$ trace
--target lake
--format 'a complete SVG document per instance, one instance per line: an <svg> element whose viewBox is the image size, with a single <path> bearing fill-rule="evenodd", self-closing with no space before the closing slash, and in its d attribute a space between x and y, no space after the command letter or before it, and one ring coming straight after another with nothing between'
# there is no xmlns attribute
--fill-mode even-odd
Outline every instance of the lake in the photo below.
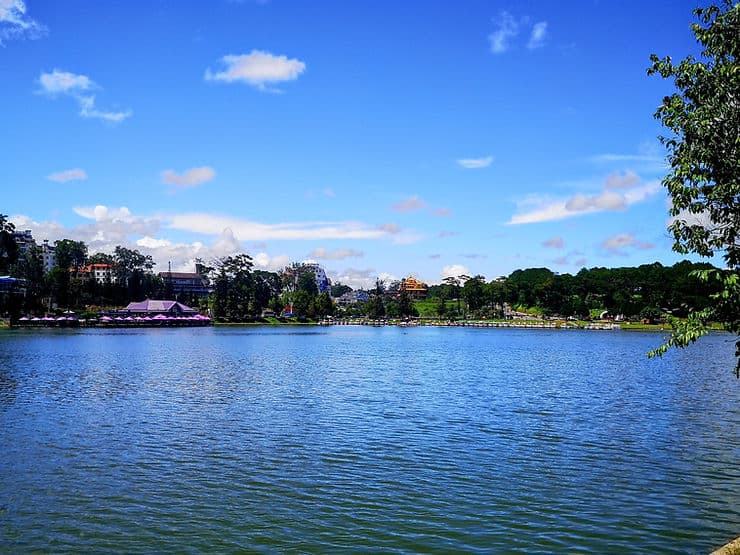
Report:
<svg viewBox="0 0 740 555"><path fill-rule="evenodd" d="M103 552L234 551L279 552L568 552L708 552L740 533L740 382L734 378L734 337L722 334L711 335L690 348L648 361L644 354L660 342L661 334L633 332L446 328L306 327L161 329L17 330L0 332L0 551Z"/></svg>

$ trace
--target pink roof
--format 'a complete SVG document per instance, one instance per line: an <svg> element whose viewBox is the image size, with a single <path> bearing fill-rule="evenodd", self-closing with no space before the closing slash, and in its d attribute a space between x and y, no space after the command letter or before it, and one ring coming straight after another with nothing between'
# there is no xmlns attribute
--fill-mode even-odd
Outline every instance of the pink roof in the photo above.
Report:
<svg viewBox="0 0 740 555"><path fill-rule="evenodd" d="M130 303L124 310L128 312L139 313L177 313L192 314L198 311L178 302L166 300L153 300L147 299L144 301Z"/></svg>

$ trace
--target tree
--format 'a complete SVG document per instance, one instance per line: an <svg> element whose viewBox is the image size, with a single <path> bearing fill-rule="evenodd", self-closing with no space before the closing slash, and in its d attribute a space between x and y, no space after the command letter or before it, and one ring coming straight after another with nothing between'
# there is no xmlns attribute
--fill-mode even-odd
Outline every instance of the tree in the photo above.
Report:
<svg viewBox="0 0 740 555"><path fill-rule="evenodd" d="M674 250L681 253L693 252L706 257L721 253L727 265L725 270L703 270L696 274L701 280L722 283L722 291L714 297L714 304L703 310L690 312L687 321L675 324L668 342L654 351L650 355L662 354L671 346L684 347L708 332L707 320L722 322L729 331L740 334L740 67L740 4L733 6L733 0L724 0L723 5L693 10L699 21L691 27L702 50L700 59L689 56L676 65L670 57L660 58L652 53L648 76L657 74L665 79L672 78L678 91L664 98L654 115L670 133L659 138L668 151L669 171L662 181L672 199L670 231L674 238ZM737 365L734 373L740 378L740 339L736 344Z"/></svg>
<svg viewBox="0 0 740 555"><path fill-rule="evenodd" d="M469 310L473 312L477 311L485 304L485 293L484 289L485 279L483 275L476 275L465 282L462 290L462 294L467 304Z"/></svg>
<svg viewBox="0 0 740 555"><path fill-rule="evenodd" d="M0 275L4 275L8 273L9 268L15 264L18 259L19 253L19 249L17 244L14 239L13 234L15 227L12 223L8 221L6 215L0 214Z"/></svg>
<svg viewBox="0 0 740 555"><path fill-rule="evenodd" d="M55 241L55 250L56 266L63 270L68 272L71 267L76 271L81 267L85 265L87 257L87 245L82 241L76 241L67 239Z"/></svg>

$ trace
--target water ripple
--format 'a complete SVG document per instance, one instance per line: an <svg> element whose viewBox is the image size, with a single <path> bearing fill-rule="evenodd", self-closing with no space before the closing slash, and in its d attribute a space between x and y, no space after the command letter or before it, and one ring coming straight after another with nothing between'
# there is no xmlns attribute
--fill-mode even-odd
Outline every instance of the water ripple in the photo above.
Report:
<svg viewBox="0 0 740 555"><path fill-rule="evenodd" d="M643 355L660 340L651 334L452 329L339 328L327 330L268 328L225 329L39 331L2 334L0 347L0 551L107 552L197 551L442 553L644 551L705 552L740 532L740 390L731 375L732 347L723 336L710 336L694 348L648 362Z"/></svg>

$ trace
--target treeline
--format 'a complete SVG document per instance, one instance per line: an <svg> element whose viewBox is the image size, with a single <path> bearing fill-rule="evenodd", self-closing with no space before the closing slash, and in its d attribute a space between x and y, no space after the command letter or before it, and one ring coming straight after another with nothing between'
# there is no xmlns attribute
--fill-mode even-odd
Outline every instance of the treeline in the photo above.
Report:
<svg viewBox="0 0 740 555"><path fill-rule="evenodd" d="M596 312L606 311L612 316L621 315L627 318L656 320L666 313L679 317L685 317L690 309L702 309L710 304L710 295L718 291L717 285L699 280L693 272L713 268L712 264L683 261L668 267L656 262L636 267L583 269L576 274L557 274L546 268L533 268L515 271L507 277L488 282L481 276L450 278L443 284L429 287L428 297L441 301L456 299L462 303L451 311L446 304L439 303L440 312L479 317L503 317L507 307L511 310L535 310L546 316L557 315L567 317L588 318Z"/></svg>
<svg viewBox="0 0 740 555"><path fill-rule="evenodd" d="M5 289L0 296L0 314L40 314L54 309L93 310L102 307L118 307L147 298L175 299L200 309L209 309L214 317L227 321L248 321L269 312L279 315L287 313L299 318L320 318L335 314L373 318L418 316L420 306L427 315L431 304L433 315L443 318L504 318L514 311L534 311L543 315L584 318L606 311L611 315L654 320L667 313L679 317L710 305L710 296L719 291L718 283L699 280L693 272L714 268L709 264L684 261L669 267L656 263L636 267L583 269L575 275L557 274L546 268L533 268L515 271L507 277L487 282L481 275L449 277L442 284L430 286L423 305L413 301L400 287L400 281L385 285L379 281L363 297L365 301L337 307L335 298L353 290L346 285L334 284L329 292L319 292L313 270L296 264L279 273L254 269L251 256L241 254L219 258L204 270L213 290L207 298L176 297L169 282L154 274L154 260L138 251L117 245L112 254L100 253L89 254L85 242L64 239L55 242L56 265L45 273L40 248L31 244L23 253L13 239L14 226L0 213L0 274L20 278L25 295ZM106 280L82 278L79 270L90 264L108 264L111 269Z"/></svg>

